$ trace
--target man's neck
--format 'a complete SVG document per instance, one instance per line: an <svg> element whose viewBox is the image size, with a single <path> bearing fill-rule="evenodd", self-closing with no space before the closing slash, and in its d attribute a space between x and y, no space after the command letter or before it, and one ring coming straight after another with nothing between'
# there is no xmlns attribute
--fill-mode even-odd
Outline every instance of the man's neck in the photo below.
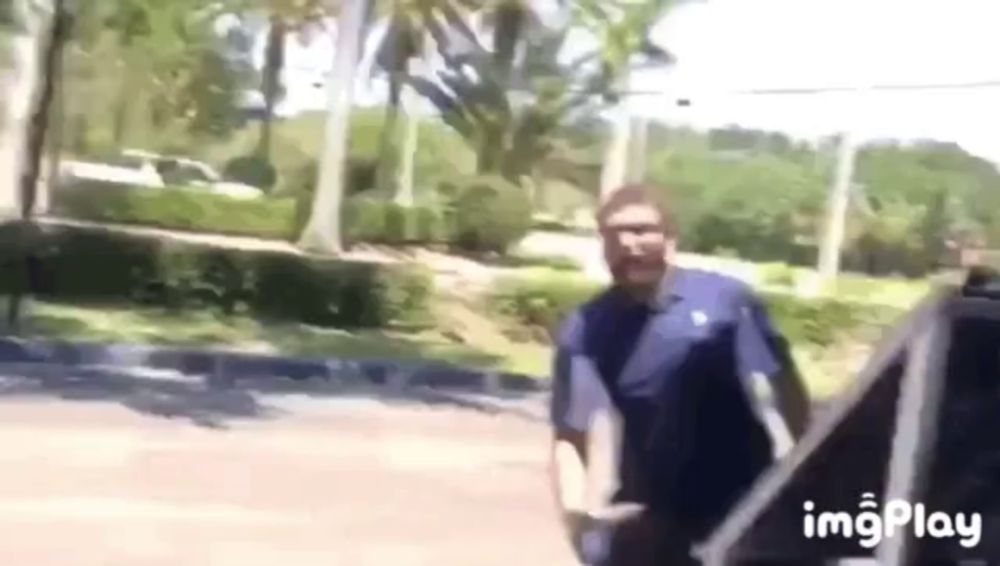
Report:
<svg viewBox="0 0 1000 566"><path fill-rule="evenodd" d="M656 285L636 285L622 286L621 289L629 299L637 303L652 304L655 300L659 286L658 284Z"/></svg>
<svg viewBox="0 0 1000 566"><path fill-rule="evenodd" d="M645 304L653 307L658 300L662 289L672 285L676 270L673 266L667 266L659 278L653 283L646 285L619 285L619 287L629 299L637 303Z"/></svg>

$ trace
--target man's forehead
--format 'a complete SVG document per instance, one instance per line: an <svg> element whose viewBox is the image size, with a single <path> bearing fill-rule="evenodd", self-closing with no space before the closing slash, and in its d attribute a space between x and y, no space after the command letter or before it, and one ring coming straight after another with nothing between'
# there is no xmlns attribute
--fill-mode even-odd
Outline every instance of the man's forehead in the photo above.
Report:
<svg viewBox="0 0 1000 566"><path fill-rule="evenodd" d="M603 223L609 227L620 225L658 225L662 223L661 215L656 207L648 203L637 202L620 205L608 211Z"/></svg>

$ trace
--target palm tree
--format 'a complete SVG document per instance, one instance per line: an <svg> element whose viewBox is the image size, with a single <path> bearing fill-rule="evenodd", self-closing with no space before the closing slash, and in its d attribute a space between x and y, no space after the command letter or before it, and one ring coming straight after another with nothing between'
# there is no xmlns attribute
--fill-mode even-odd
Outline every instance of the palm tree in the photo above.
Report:
<svg viewBox="0 0 1000 566"><path fill-rule="evenodd" d="M13 143L4 154L10 158L9 183L8 204L14 204L14 211L6 211L8 221L14 212L26 231L18 241L28 242L27 236L31 234L31 222L38 197L43 152L50 125L49 118L61 69L62 54L68 39L70 20L65 0L54 0L42 10L21 2L8 16L13 16L11 23L29 38L24 44L30 48L15 57L15 76L27 83L28 88L14 89L14 95L25 98L7 101L8 106L18 107L15 121L3 124L10 132L9 138ZM22 314L23 296L18 289L11 296L8 307L7 322L9 327L16 330ZM26 272L30 280L34 265L29 249L23 248ZM35 57L24 56L28 52L35 52ZM19 113L21 108L27 109L24 114ZM15 78L15 85L23 84Z"/></svg>
<svg viewBox="0 0 1000 566"><path fill-rule="evenodd" d="M433 55L432 48L436 42L434 38L441 38L456 29L469 36L473 35L466 23L470 12L479 5L478 0L396 0L391 4L385 33L376 53L376 68L387 75L389 87L389 97L379 143L378 186L384 188L395 184L395 201L405 206L413 205L413 169L419 129L419 121L416 115L416 93L406 86L407 79L422 74L416 67L429 62ZM398 124L401 113L405 119L402 151L398 151L395 142L399 129Z"/></svg>
<svg viewBox="0 0 1000 566"><path fill-rule="evenodd" d="M480 173L501 175L515 183L532 174L535 166L555 151L561 150L558 130L581 115L593 111L595 104L600 102L601 76L590 73L581 73L559 60L569 35L566 27L539 27L522 34L515 63L509 70L498 65L493 51L476 45L457 55L445 54L446 68L437 72L434 81L422 78L411 78L411 84L439 110L442 120L466 140L470 147L478 150L477 168ZM509 76L507 84L499 82Z"/></svg>
<svg viewBox="0 0 1000 566"><path fill-rule="evenodd" d="M633 141L635 126L642 127L642 122L636 124L621 103L621 96L630 89L632 72L638 64L662 65L673 61L673 57L665 50L652 42L649 35L653 27L676 0L646 0L639 2L631 2L624 0L581 0L575 4L574 17L575 23L590 31L600 42L601 48L596 58L609 88L605 95L606 101L614 107L612 131L607 147L601 181L602 196L622 185L630 176L630 152L645 151ZM640 130L639 139L644 135Z"/></svg>
<svg viewBox="0 0 1000 566"><path fill-rule="evenodd" d="M33 3L27 0L15 0L5 3L3 14L3 31L6 36L3 47L3 67L0 71L0 83L3 87L3 114L0 118L0 182L0 222L21 219L23 200L21 194L21 181L27 158L28 134L32 111L32 102L39 80L39 45L44 27L42 13L33 7Z"/></svg>
<svg viewBox="0 0 1000 566"><path fill-rule="evenodd" d="M285 65L285 46L289 34L300 32L306 27L322 21L332 13L331 2L324 0L267 0L266 7L268 12L269 24L262 68L261 89L264 105L264 113L261 123L257 154L265 158L269 158L270 152L275 108L282 94L281 75Z"/></svg>
<svg viewBox="0 0 1000 566"><path fill-rule="evenodd" d="M337 42L333 73L331 79L325 145L320 165L319 178L309 219L298 243L303 248L320 252L335 254L342 252L342 240L340 226L340 214L346 165L347 137L362 38L370 0L344 0L338 20Z"/></svg>
<svg viewBox="0 0 1000 566"><path fill-rule="evenodd" d="M491 79L502 92L507 93L512 89L519 51L528 33L539 21L529 0L493 0L485 7L483 22L485 28L491 32L491 46L487 65ZM507 105L497 107L498 112L492 122L495 127L485 129L480 139L480 146L478 150L480 170L484 172L501 168L502 155L497 149L506 146L505 133L513 118L513 110Z"/></svg>

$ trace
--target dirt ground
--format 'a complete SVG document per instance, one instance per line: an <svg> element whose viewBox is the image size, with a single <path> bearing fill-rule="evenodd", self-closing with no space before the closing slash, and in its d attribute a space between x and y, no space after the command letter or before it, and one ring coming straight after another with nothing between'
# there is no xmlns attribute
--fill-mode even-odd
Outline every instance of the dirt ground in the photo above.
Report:
<svg viewBox="0 0 1000 566"><path fill-rule="evenodd" d="M117 402L64 400L41 396L9 396L0 401L0 564L15 566L302 566L433 565L462 566L573 565L559 529L545 474L546 432L541 422L456 408L348 397L287 401L279 416L227 422L224 428L201 427L188 420L151 416Z"/></svg>

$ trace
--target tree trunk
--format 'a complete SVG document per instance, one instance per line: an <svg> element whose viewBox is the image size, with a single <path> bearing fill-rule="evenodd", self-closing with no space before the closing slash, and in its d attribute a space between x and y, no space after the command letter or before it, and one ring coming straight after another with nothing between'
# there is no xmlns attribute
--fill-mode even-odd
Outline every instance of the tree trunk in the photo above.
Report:
<svg viewBox="0 0 1000 566"><path fill-rule="evenodd" d="M38 96L34 101L33 111L29 124L26 163L21 180L22 218L29 221L35 212L39 193L39 183L47 135L50 128L50 118L62 69L62 54L68 39L70 23L65 8L65 0L54 0L52 18L39 71L40 80Z"/></svg>
<svg viewBox="0 0 1000 566"><path fill-rule="evenodd" d="M420 117L419 106L421 98L413 88L405 88L403 94L403 104L405 124L403 143L398 169L396 202L404 206L412 206L416 203L414 191L416 156L419 145L419 137ZM409 71L422 75L426 66L433 56L430 39L425 37L423 43L423 55L411 65Z"/></svg>
<svg viewBox="0 0 1000 566"><path fill-rule="evenodd" d="M23 206L21 194L21 184L27 150L28 131L38 76L40 34L42 27L38 18L26 0L16 0L11 7L17 30L7 43L10 65L3 71L0 79L4 100L3 115L0 119L0 187L0 223L20 219Z"/></svg>
<svg viewBox="0 0 1000 566"><path fill-rule="evenodd" d="M44 49L36 49L32 67L29 72L35 76L32 89L27 93L27 103L30 115L24 124L23 148L20 152L21 162L18 192L21 224L24 229L18 239L24 263L24 274L27 278L27 291L31 293L36 267L32 242L32 219L37 198L46 136L50 125L50 114L60 73L63 49L68 39L70 23L65 7L65 0L53 0L51 18L48 26L44 25L40 18L34 18L29 14L28 19L37 19L26 27L37 30L37 37L45 36ZM7 320L8 327L15 332L19 328L25 306L22 292L14 292L8 305Z"/></svg>
<svg viewBox="0 0 1000 566"><path fill-rule="evenodd" d="M521 0L506 0L498 6L496 14L496 22L493 40L494 50L494 62L501 88L508 89L518 46L527 20L526 13L527 7L521 4Z"/></svg>
<svg viewBox="0 0 1000 566"><path fill-rule="evenodd" d="M602 198L606 197L626 183L628 178L629 151L632 121L625 107L621 105L612 110L612 121L610 125L610 138L607 143L605 157L601 177L601 194Z"/></svg>
<svg viewBox="0 0 1000 566"><path fill-rule="evenodd" d="M271 19L262 74L262 81L261 90L264 101L264 114L261 121L260 135L257 150L257 154L266 158L270 156L274 114L281 88L281 73L284 66L285 52L284 54L287 31L287 24L281 17L273 16Z"/></svg>
<svg viewBox="0 0 1000 566"><path fill-rule="evenodd" d="M601 178L601 196L604 198L633 179L635 175L633 166L636 162L633 156L636 146L634 139L634 126L637 122L631 117L628 107L624 100L619 99L617 103L611 110L610 138L607 143ZM630 78L627 74L618 81L616 91L627 93L630 83Z"/></svg>
<svg viewBox="0 0 1000 566"><path fill-rule="evenodd" d="M637 117L631 118L630 131L628 168L626 178L627 183L641 183L646 180L648 137L648 122L645 118Z"/></svg>
<svg viewBox="0 0 1000 566"><path fill-rule="evenodd" d="M502 92L504 101L508 100L517 51L527 20L526 6L519 0L505 0L498 5L495 14L495 24L493 36L493 71L497 86ZM511 131L511 116L501 114L494 125L486 127L480 141L478 150L477 169L480 174L495 173L502 173L505 152L508 151ZM509 113L509 107L503 110Z"/></svg>
<svg viewBox="0 0 1000 566"><path fill-rule="evenodd" d="M40 175L40 181L37 185L37 192L34 205L34 213L41 215L47 214L51 207L51 195L60 178L59 170L63 151L66 141L66 134L65 130L67 117L65 84L61 58L60 67L56 72L50 120L49 139L47 143L45 171ZM64 39L66 43L70 39L67 34ZM64 42L60 52L66 47Z"/></svg>
<svg viewBox="0 0 1000 566"><path fill-rule="evenodd" d="M129 128L129 123L133 106L132 100L135 95L135 83L132 79L133 68L128 51L130 47L129 42L123 45L125 52L124 61L119 63L122 67L122 78L117 102L114 109L113 118L113 141L116 147L120 149L124 145Z"/></svg>
<svg viewBox="0 0 1000 566"><path fill-rule="evenodd" d="M299 242L301 247L316 251L336 254L342 251L340 212L345 178L347 142L360 47L368 0L347 0L342 6L337 28L337 44L333 73L331 79L325 145L320 167L319 181L315 193L310 217Z"/></svg>
<svg viewBox="0 0 1000 566"><path fill-rule="evenodd" d="M377 176L376 187L380 189L399 189L394 184L393 174L398 165L396 140L401 102L401 92L403 88L402 74L398 72L392 72L389 81L389 97L385 116L380 134L378 160L376 172Z"/></svg>
<svg viewBox="0 0 1000 566"><path fill-rule="evenodd" d="M503 161L503 154L505 150L504 143L504 133L505 125L489 125L484 128L480 138L477 156L477 172L480 174L500 174Z"/></svg>
<svg viewBox="0 0 1000 566"><path fill-rule="evenodd" d="M418 149L418 145L420 118L416 108L420 97L411 89L405 89L404 94L404 130L403 143L397 168L396 186L397 190L395 198L396 203L410 208L415 204L414 185L414 174L416 153Z"/></svg>

